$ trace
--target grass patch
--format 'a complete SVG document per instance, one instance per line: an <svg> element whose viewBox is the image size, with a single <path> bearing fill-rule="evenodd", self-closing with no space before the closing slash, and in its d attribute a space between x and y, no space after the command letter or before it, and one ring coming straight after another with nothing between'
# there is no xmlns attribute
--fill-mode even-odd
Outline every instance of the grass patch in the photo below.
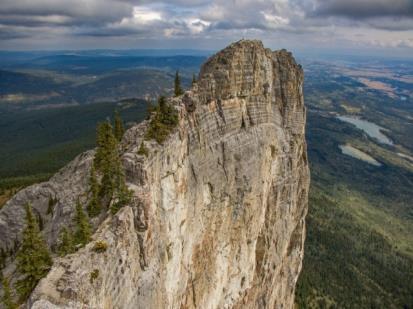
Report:
<svg viewBox="0 0 413 309"><path fill-rule="evenodd" d="M107 248L108 248L108 244L104 241L98 241L94 244L93 249L93 251L97 253L101 253L106 252Z"/></svg>

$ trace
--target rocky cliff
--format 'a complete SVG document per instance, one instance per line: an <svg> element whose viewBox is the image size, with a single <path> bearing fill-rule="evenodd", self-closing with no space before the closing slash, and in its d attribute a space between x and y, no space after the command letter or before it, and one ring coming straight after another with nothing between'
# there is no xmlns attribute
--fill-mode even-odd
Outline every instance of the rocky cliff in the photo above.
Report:
<svg viewBox="0 0 413 309"><path fill-rule="evenodd" d="M243 40L233 44L213 56L203 65L197 83L183 95L169 100L179 110L179 125L162 146L153 141L143 141L150 152L147 157L138 154L138 147L144 139L147 121L133 127L126 132L122 140L123 158L128 187L133 191L133 201L113 216L109 212L94 221L96 229L92 242L77 252L62 258L55 257L52 270L38 285L28 301L27 307L35 308L293 308L294 291L302 260L309 177L305 138L305 111L303 99L303 71L287 51L273 51L264 48L261 42ZM44 235L50 246L55 245L60 227L70 224L74 211L76 197L87 198L88 176L94 152L90 151L81 155L47 182L24 189L11 199L0 211L0 247L9 250L18 244L24 224L24 204L30 201L37 215L42 217ZM92 249L96 241L104 241L109 245L105 252L99 253ZM48 212L48 198L56 195L57 201L52 213ZM13 273L12 264L6 270Z"/></svg>

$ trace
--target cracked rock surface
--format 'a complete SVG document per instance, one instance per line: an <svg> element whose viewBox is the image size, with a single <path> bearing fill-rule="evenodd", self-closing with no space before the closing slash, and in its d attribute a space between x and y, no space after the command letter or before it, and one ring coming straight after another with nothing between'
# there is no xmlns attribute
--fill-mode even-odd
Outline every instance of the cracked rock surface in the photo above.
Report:
<svg viewBox="0 0 413 309"><path fill-rule="evenodd" d="M137 153L145 132L147 121L135 126L126 132L122 142L124 164L129 188L133 190L133 201L113 216L108 214L94 221L96 229L92 242L77 252L62 258L55 258L52 270L38 285L26 305L32 308L293 308L295 285L302 265L309 176L305 137L305 110L303 98L303 71L289 52L265 49L261 42L243 40L232 44L212 57L203 65L197 83L183 95L169 100L179 110L179 125L162 146L153 141L143 141L150 152L148 158ZM9 248L19 241L24 222L24 203L30 201L38 214L44 218L44 234L50 246L55 245L58 229L72 220L77 196L87 199L88 175L93 155L92 151L81 155L47 182L26 188L13 197L0 211L0 247ZM106 252L98 253L93 250L94 243L101 240L109 244ZM47 214L47 202L51 193L58 201L52 214ZM96 270L99 276L92 280L90 274Z"/></svg>

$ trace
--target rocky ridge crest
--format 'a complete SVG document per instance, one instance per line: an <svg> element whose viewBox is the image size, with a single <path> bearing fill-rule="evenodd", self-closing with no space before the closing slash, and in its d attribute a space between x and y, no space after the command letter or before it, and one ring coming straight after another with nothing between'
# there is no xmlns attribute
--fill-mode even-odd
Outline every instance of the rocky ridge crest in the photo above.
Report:
<svg viewBox="0 0 413 309"><path fill-rule="evenodd" d="M197 83L181 97L167 99L179 110L179 125L163 145L159 145L154 141L143 141L149 152L149 157L137 154L148 124L147 120L126 131L122 141L123 159L128 187L134 192L132 202L113 216L108 213L94 221L96 229L92 242L77 252L62 258L55 258L52 270L39 284L26 305L35 308L293 308L294 292L302 261L309 177L305 138L305 110L303 98L303 72L289 52L265 49L260 41L243 40L232 44L212 57L203 65ZM90 151L80 155L47 182L29 187L16 194L0 211L0 247L9 251L19 241L24 224L24 203L30 202L38 216L43 218L43 233L50 247L55 245L60 228L71 223L77 197L87 200L88 177L94 152ZM105 241L108 245L106 252L97 253L92 249L96 241ZM55 196L58 201L52 214L47 214L49 196ZM7 272L13 273L13 265L8 265ZM95 271L99 274L92 281L91 273Z"/></svg>

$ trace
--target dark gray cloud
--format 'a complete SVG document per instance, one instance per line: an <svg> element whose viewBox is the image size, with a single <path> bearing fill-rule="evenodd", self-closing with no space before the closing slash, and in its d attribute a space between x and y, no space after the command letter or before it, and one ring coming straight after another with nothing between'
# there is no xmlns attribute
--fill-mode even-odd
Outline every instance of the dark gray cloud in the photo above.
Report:
<svg viewBox="0 0 413 309"><path fill-rule="evenodd" d="M58 15L47 15L43 16L35 15L14 15L0 14L0 24L5 25L12 26L35 27L40 27L53 25L58 26L66 25L66 26L70 25L74 25L78 24L76 19L68 16Z"/></svg>
<svg viewBox="0 0 413 309"><path fill-rule="evenodd" d="M36 15L40 16L51 15L62 15L75 17L90 16L90 17L114 19L124 16L130 13L131 4L115 0L38 0L34 1L26 0L1 0L0 13L4 14L27 15Z"/></svg>
<svg viewBox="0 0 413 309"><path fill-rule="evenodd" d="M346 44L350 42L369 44L361 41L374 36L370 43L395 46L409 46L413 37L413 0L168 0L0 0L0 41L0 50L7 40L10 47L16 42L24 46L25 40L31 45L62 41L77 42L91 48L99 42L135 42L139 40L157 40L161 41L176 40L189 42L199 42L203 39L222 42L243 37L259 37L276 42L285 42L293 44L322 44L329 45L340 40ZM362 40L360 32L367 34Z"/></svg>
<svg viewBox="0 0 413 309"><path fill-rule="evenodd" d="M366 23L367 24L371 27L375 29L380 29L390 31L408 31L413 29L413 18L411 18L401 17L396 19L393 17L382 17L378 18L375 18L367 20Z"/></svg>
<svg viewBox="0 0 413 309"><path fill-rule="evenodd" d="M122 37L134 35L141 35L147 33L147 29L119 28L107 28L109 27L101 28L88 28L82 27L75 30L74 30L73 34L77 36L96 37Z"/></svg>
<svg viewBox="0 0 413 309"><path fill-rule="evenodd" d="M314 16L339 16L358 19L377 17L395 17L399 16L406 17L413 17L413 0L321 0L317 2L315 10L309 13Z"/></svg>
<svg viewBox="0 0 413 309"><path fill-rule="evenodd" d="M132 5L130 4L114 0L45 0L38 0L34 1L24 0L2 0L0 7L0 24L29 25L43 25L48 22L51 25L101 25L110 22L114 22L126 16L130 16L132 12Z"/></svg>
<svg viewBox="0 0 413 309"><path fill-rule="evenodd" d="M0 28L0 40L8 40L19 39L30 38L31 35L30 34L20 30L14 29L11 27L3 26L1 27Z"/></svg>

